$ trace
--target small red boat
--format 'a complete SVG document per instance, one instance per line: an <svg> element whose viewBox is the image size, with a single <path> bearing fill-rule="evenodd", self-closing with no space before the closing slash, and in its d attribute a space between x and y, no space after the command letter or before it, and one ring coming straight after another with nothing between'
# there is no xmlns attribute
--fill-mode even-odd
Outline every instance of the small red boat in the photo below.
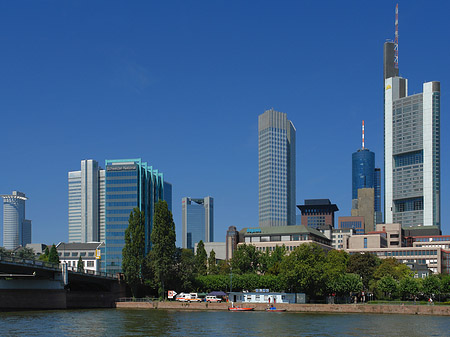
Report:
<svg viewBox="0 0 450 337"><path fill-rule="evenodd" d="M233 307L229 307L228 310L231 311L252 311L255 309L253 308L245 308Z"/></svg>

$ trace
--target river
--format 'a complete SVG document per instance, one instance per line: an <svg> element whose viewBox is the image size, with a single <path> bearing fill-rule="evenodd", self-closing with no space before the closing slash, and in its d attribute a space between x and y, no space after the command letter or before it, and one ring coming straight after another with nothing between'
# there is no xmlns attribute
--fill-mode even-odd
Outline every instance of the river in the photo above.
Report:
<svg viewBox="0 0 450 337"><path fill-rule="evenodd" d="M112 309L90 310L32 311L16 312L0 312L0 336L194 336L318 336L441 336L449 336L450 318L441 316L386 315L368 314L316 314L294 313L199 311L135 310Z"/></svg>

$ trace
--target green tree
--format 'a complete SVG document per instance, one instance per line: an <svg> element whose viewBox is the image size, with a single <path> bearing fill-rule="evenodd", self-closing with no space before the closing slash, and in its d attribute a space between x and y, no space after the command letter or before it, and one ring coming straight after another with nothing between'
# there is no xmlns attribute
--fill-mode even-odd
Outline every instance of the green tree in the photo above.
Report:
<svg viewBox="0 0 450 337"><path fill-rule="evenodd" d="M197 249L195 257L195 262L197 273L200 275L206 275L207 273L207 254L205 248L204 249L204 244L202 240L200 240L197 245Z"/></svg>
<svg viewBox="0 0 450 337"><path fill-rule="evenodd" d="M362 279L363 284L365 289L368 289L369 285L369 281L373 278L373 275L376 269L380 262L380 259L373 254L367 253L362 254L356 254L350 255L349 260L348 258L347 272L352 273L358 274Z"/></svg>
<svg viewBox="0 0 450 337"><path fill-rule="evenodd" d="M342 295L349 293L346 291L341 291L341 285L343 281L344 283L346 273L348 258L349 260L349 254L342 250L332 250L327 253L325 263L325 275L327 291L329 293L337 293ZM359 281L361 279L358 277Z"/></svg>
<svg viewBox="0 0 450 337"><path fill-rule="evenodd" d="M260 256L259 261L260 261L259 265L259 269L261 273L271 275L277 275L280 273L280 269L281 263L286 254L286 249L285 244L281 246L276 246L274 250L271 253L268 249L262 254Z"/></svg>
<svg viewBox="0 0 450 337"><path fill-rule="evenodd" d="M77 271L80 272L84 272L84 266L83 261L81 256L80 255L77 265Z"/></svg>
<svg viewBox="0 0 450 337"><path fill-rule="evenodd" d="M0 247L0 256L9 256L11 255L11 251L8 250L3 247Z"/></svg>
<svg viewBox="0 0 450 337"><path fill-rule="evenodd" d="M374 279L378 280L385 276L390 276L396 280L400 280L406 277L411 277L413 273L406 265L400 262L394 258L387 258L380 261L382 262L378 265L373 274Z"/></svg>
<svg viewBox="0 0 450 337"><path fill-rule="evenodd" d="M153 227L151 235L152 247L152 263L156 281L158 285L159 293L161 297L165 297L165 285L169 279L174 277L173 273L174 265L174 260L176 251L175 240L176 242L175 226L172 215L168 208L167 201L159 200L155 205L155 210L153 222Z"/></svg>
<svg viewBox="0 0 450 337"><path fill-rule="evenodd" d="M441 282L438 276L434 275L429 275L423 280L422 285L422 290L424 294L430 297L433 297L441 294Z"/></svg>
<svg viewBox="0 0 450 337"><path fill-rule="evenodd" d="M56 264L59 264L60 262L57 250L55 245L53 244L49 252L48 257L48 262Z"/></svg>
<svg viewBox="0 0 450 337"><path fill-rule="evenodd" d="M291 292L304 292L308 295L314 297L324 295L325 289L325 275L324 271L325 263L325 254L322 248L316 244L312 243L308 244L303 244L297 247L287 256L283 259L280 270L280 274L282 277L285 287L285 289Z"/></svg>
<svg viewBox="0 0 450 337"><path fill-rule="evenodd" d="M442 275L441 280L441 293L445 294L449 294L450 292L450 275L444 275L440 274Z"/></svg>
<svg viewBox="0 0 450 337"><path fill-rule="evenodd" d="M15 257L23 258L24 259L34 259L35 257L34 251L32 248L22 247L15 252Z"/></svg>
<svg viewBox="0 0 450 337"><path fill-rule="evenodd" d="M134 296L138 295L139 286L143 283L143 272L145 253L145 217L144 212L142 212L136 206L130 214L129 219L129 223L124 236L125 244L122 250L122 270L125 276L126 281L130 287Z"/></svg>
<svg viewBox="0 0 450 337"><path fill-rule="evenodd" d="M253 245L248 245L244 244L239 246L238 246L237 250L233 253L233 257L231 261L231 265L233 274L237 274L256 273L258 270L259 266L260 252L255 249L257 248Z"/></svg>
<svg viewBox="0 0 450 337"><path fill-rule="evenodd" d="M178 273L178 283L176 289L177 292L191 292L194 288L194 283L196 274L195 261L195 257L193 251L190 249L177 249L177 256L179 256L179 263L177 264L178 268L177 275Z"/></svg>
<svg viewBox="0 0 450 337"><path fill-rule="evenodd" d="M392 295L393 293L394 295L398 288L398 284L397 282L392 276L388 275L387 276L383 276L377 283L378 290L379 290L385 294L390 299Z"/></svg>
<svg viewBox="0 0 450 337"><path fill-rule="evenodd" d="M211 250L210 255L208 259L208 275L214 275L218 274L218 268L216 264L216 255L214 250Z"/></svg>
<svg viewBox="0 0 450 337"><path fill-rule="evenodd" d="M43 261L48 261L49 253L49 249L47 245L44 251L44 253L39 256L38 260Z"/></svg>
<svg viewBox="0 0 450 337"><path fill-rule="evenodd" d="M355 274L348 273L344 273L332 279L330 287L333 292L339 295L351 295L352 293L359 292L363 289L363 284L359 275Z"/></svg>
<svg viewBox="0 0 450 337"><path fill-rule="evenodd" d="M419 295L419 284L417 280L411 277L404 277L399 283L399 292L403 299L414 298Z"/></svg>

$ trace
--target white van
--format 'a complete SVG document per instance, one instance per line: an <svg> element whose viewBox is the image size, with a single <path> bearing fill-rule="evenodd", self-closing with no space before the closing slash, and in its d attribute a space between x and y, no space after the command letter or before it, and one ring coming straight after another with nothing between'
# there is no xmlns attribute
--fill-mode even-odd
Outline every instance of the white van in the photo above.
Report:
<svg viewBox="0 0 450 337"><path fill-rule="evenodd" d="M209 303L221 303L222 299L215 296L206 296L205 301Z"/></svg>
<svg viewBox="0 0 450 337"><path fill-rule="evenodd" d="M184 302L200 302L202 301L199 297L198 299L197 293L180 293L176 298L177 301Z"/></svg>

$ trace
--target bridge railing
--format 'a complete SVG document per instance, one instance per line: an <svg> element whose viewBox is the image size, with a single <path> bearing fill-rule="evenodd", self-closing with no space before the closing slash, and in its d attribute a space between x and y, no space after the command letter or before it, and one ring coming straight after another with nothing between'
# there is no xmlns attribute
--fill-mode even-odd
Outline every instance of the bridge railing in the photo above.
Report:
<svg viewBox="0 0 450 337"><path fill-rule="evenodd" d="M117 302L147 302L152 303L150 302L158 301L158 299L156 298L148 298L150 297L142 298L125 297L117 299Z"/></svg>
<svg viewBox="0 0 450 337"><path fill-rule="evenodd" d="M59 268L60 270L59 264L52 263L45 261L35 260L31 259L27 259L16 257L10 256L0 255L0 261L10 262L15 263L30 265L49 268L58 270Z"/></svg>
<svg viewBox="0 0 450 337"><path fill-rule="evenodd" d="M104 277L117 279L119 277L115 274L109 273L86 269L80 270L79 271L77 267L68 267L68 271L75 273L81 274L85 274L90 275Z"/></svg>

